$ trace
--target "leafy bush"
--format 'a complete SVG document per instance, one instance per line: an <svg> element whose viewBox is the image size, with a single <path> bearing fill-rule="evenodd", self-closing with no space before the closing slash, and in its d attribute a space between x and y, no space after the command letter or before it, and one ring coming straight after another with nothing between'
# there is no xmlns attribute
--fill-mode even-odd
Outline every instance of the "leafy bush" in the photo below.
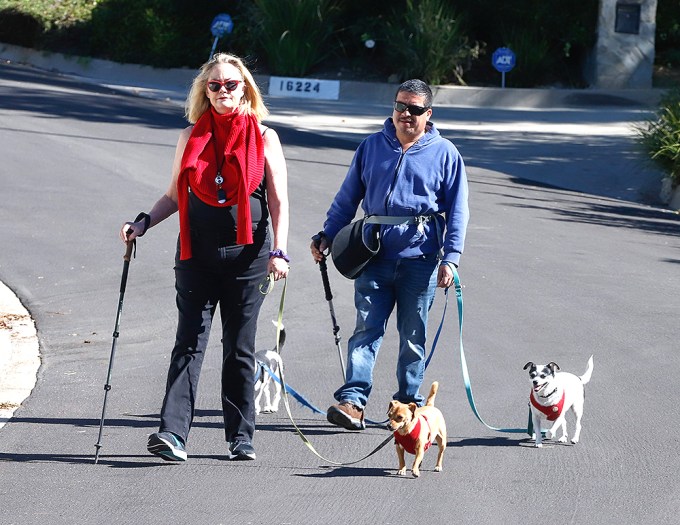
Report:
<svg viewBox="0 0 680 525"><path fill-rule="evenodd" d="M0 0L0 41L23 46L54 51L67 51L71 48L81 50L82 41L80 27L89 21L92 11L97 5L97 0L62 0L58 2L51 0Z"/></svg>
<svg viewBox="0 0 680 525"><path fill-rule="evenodd" d="M42 27L45 31L56 29L69 27L75 25L84 21L89 20L91 13L101 1L93 0L0 0L0 11L9 11L20 12L32 17L39 22Z"/></svg>
<svg viewBox="0 0 680 525"><path fill-rule="evenodd" d="M656 51L657 63L670 66L680 66L680 2L668 1L659 1L657 7L657 12Z"/></svg>
<svg viewBox="0 0 680 525"><path fill-rule="evenodd" d="M344 0L117 0L0 0L0 41L44 50L165 67L196 67L208 58L213 40L208 27L214 15L227 11L234 20L234 34L219 41L218 48L247 58L251 68L256 61L262 72L298 76L349 72L355 78L384 81L388 76L409 77L418 76L432 83L454 82L498 86L498 75L488 57L496 47L510 46L517 55L517 66L508 76L508 86L557 85L575 87L584 86L583 66L595 43L599 0L511 0L477 0L471 3L460 0L373 0L364 2ZM665 68L680 67L680 1L668 0L657 2L656 64ZM365 40L374 40L375 47L364 46Z"/></svg>
<svg viewBox="0 0 680 525"><path fill-rule="evenodd" d="M109 0L101 3L92 13L90 25L92 36L90 44L90 51L92 55L120 62L138 63L161 67L196 67L209 58L213 38L210 32L210 22L221 9L217 2L206 0L193 0L189 2L181 0Z"/></svg>
<svg viewBox="0 0 680 525"><path fill-rule="evenodd" d="M339 2L335 0L253 0L253 6L249 19L257 21L251 29L254 35L255 46L263 52L266 61L272 73L279 75L302 77L309 73L311 69L330 55L334 48L334 21L339 11Z"/></svg>
<svg viewBox="0 0 680 525"><path fill-rule="evenodd" d="M595 42L597 28L599 0L585 0L579 3L566 0L515 0L511 2L504 0L478 0L460 4L469 22L467 32L479 41L486 42L489 55L498 47L509 47L516 53L517 65L508 75L508 84L514 86L533 86L551 84L560 84L574 87L586 85L583 76L583 65ZM498 82L498 73L492 68L490 59L474 64L473 74L479 79Z"/></svg>
<svg viewBox="0 0 680 525"><path fill-rule="evenodd" d="M655 119L638 129L638 135L640 142L650 156L671 178L675 186L680 185L680 87L668 92L662 100Z"/></svg>
<svg viewBox="0 0 680 525"><path fill-rule="evenodd" d="M406 0L406 7L393 10L392 14L384 25L384 40L387 44L387 54L393 64L397 64L399 79L418 78L432 84L438 84L454 81L464 85L463 74L469 61L479 55L479 46L470 46L463 29L462 21L446 0Z"/></svg>
<svg viewBox="0 0 680 525"><path fill-rule="evenodd" d="M33 47L43 30L43 25L34 15L20 11L14 8L5 8L0 11L0 41L11 44L27 47Z"/></svg>
<svg viewBox="0 0 680 525"><path fill-rule="evenodd" d="M550 43L538 33L516 30L508 34L505 41L507 46L516 54L516 66L508 76L509 81L507 85L525 87L546 81L546 75L553 61L550 51Z"/></svg>
<svg viewBox="0 0 680 525"><path fill-rule="evenodd" d="M211 49L213 38L210 32L210 24L215 15L225 8L227 3L208 0L112 0L0 0L0 40L39 49L83 55L123 62L144 64L159 67L195 67L207 60ZM10 33L4 29L7 25L11 29Z"/></svg>

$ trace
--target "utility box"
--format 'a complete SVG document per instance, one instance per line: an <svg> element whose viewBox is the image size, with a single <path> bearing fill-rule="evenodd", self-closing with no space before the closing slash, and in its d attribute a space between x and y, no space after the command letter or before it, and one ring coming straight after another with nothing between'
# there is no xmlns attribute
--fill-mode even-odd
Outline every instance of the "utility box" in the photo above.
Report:
<svg viewBox="0 0 680 525"><path fill-rule="evenodd" d="M656 18L657 0L600 0L597 42L588 65L586 76L592 87L607 89L647 89L652 87L652 81L655 45Z"/></svg>

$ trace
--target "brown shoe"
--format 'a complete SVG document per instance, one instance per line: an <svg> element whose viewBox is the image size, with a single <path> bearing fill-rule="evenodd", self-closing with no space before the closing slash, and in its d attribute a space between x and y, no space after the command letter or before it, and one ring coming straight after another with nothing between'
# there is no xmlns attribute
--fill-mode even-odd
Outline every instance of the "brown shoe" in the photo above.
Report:
<svg viewBox="0 0 680 525"><path fill-rule="evenodd" d="M361 430L365 429L364 415L364 411L350 402L342 402L332 406L327 411L327 420L334 425L342 427L348 430Z"/></svg>

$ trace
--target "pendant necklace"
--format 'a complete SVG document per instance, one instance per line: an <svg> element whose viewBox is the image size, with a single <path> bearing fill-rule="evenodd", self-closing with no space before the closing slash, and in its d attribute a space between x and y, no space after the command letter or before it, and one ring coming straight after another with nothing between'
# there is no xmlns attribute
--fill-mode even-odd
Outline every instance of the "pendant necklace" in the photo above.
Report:
<svg viewBox="0 0 680 525"><path fill-rule="evenodd" d="M215 180L217 192L217 200L219 204L225 204L227 199L225 191L222 186L224 180L221 174L222 169L224 165L225 159L224 151L218 166L216 174L214 181ZM213 142L215 153L216 162L218 162L218 153L216 133L213 133Z"/></svg>

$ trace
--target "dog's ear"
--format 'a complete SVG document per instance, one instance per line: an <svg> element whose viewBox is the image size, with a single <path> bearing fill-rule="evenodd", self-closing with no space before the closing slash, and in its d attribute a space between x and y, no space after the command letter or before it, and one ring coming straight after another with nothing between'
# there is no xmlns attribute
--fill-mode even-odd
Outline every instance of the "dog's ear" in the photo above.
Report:
<svg viewBox="0 0 680 525"><path fill-rule="evenodd" d="M525 370L530 367L534 366L534 363L532 362L528 362L524 365L523 370Z"/></svg>
<svg viewBox="0 0 680 525"><path fill-rule="evenodd" d="M408 407L412 414L415 415L416 409L417 411L418 406L417 404L412 402L413 403L409 403Z"/></svg>
<svg viewBox="0 0 680 525"><path fill-rule="evenodd" d="M389 415L394 409L396 405L396 401L394 400L393 400L389 402L387 414Z"/></svg>
<svg viewBox="0 0 680 525"><path fill-rule="evenodd" d="M548 367L550 367L554 374L556 370L560 370L560 367L554 362L550 362L548 365Z"/></svg>

